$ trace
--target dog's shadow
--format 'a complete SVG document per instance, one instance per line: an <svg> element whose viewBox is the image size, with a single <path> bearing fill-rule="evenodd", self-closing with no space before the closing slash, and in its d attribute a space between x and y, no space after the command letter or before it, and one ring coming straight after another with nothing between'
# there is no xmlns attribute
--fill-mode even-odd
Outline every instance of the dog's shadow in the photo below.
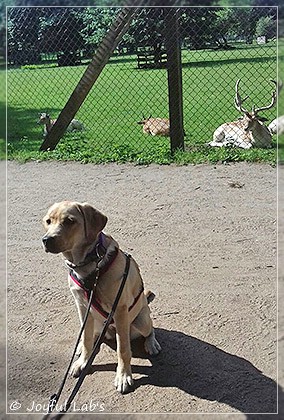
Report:
<svg viewBox="0 0 284 420"><path fill-rule="evenodd" d="M135 381L135 389L149 384L160 387L176 387L192 396L225 404L243 413L277 413L277 385L275 381L266 376L251 363L243 358L226 352L213 345L178 331L172 331L156 328L156 336L162 347L162 352L157 356L149 359L153 366L144 366L132 364L132 372L144 375ZM132 356L140 358L148 358L143 349L143 341L138 339L132 342ZM116 366L111 364L93 366L93 370L115 370ZM279 410L283 415L283 390L278 386L279 398ZM115 349L115 342L105 341L110 346Z"/></svg>

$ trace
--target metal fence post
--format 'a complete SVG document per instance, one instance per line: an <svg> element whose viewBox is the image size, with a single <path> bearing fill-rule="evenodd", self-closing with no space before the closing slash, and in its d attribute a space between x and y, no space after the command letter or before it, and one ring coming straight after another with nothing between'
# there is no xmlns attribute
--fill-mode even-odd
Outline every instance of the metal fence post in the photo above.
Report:
<svg viewBox="0 0 284 420"><path fill-rule="evenodd" d="M179 31L179 9L169 9L165 8L165 41L167 53L168 90L169 94L169 108L170 130L171 152L173 153L176 149L184 150L184 140L183 117L182 88L182 77L181 54Z"/></svg>

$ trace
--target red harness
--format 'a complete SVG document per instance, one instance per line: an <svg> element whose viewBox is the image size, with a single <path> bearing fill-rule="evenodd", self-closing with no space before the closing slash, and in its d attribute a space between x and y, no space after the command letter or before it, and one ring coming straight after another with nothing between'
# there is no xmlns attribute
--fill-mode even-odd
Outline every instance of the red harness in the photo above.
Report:
<svg viewBox="0 0 284 420"><path fill-rule="evenodd" d="M70 270L69 273L69 278L76 284L81 288L84 290L84 296L88 301L89 297L90 290L84 287L84 285L80 282L75 273L74 270ZM109 315L109 313L107 312L102 308L100 300L93 295L91 306L105 318L107 319ZM143 284L138 294L131 305L128 309L128 311L132 311L131 310L135 305L139 299L144 289ZM108 270L104 270L104 274L106 271ZM109 264L108 269L110 266Z"/></svg>

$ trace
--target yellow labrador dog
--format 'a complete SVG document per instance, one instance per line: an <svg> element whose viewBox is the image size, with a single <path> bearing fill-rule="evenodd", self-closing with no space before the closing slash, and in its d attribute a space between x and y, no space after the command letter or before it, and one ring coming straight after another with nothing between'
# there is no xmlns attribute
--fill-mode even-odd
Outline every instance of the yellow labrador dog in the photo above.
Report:
<svg viewBox="0 0 284 420"><path fill-rule="evenodd" d="M46 252L57 254L62 252L69 270L69 285L78 309L81 324L87 307L87 294L93 279L96 268L99 267L99 275L90 312L82 338L80 357L73 364L71 372L74 377L78 377L92 352L94 342L99 335L117 294L126 265L126 255L120 250L116 241L110 236L102 232L107 222L107 217L87 203L64 201L51 206L43 220L46 232L42 239L43 246ZM109 338L115 333L117 344L117 350L118 362L115 381L115 386L120 393L127 393L133 388L133 382L131 368L131 355L130 340L142 335L145 339L145 350L150 355L157 355L161 348L155 336L147 300L147 296L144 292L143 283L138 266L135 260L131 257L129 270L126 282L113 319L113 323L109 328Z"/></svg>

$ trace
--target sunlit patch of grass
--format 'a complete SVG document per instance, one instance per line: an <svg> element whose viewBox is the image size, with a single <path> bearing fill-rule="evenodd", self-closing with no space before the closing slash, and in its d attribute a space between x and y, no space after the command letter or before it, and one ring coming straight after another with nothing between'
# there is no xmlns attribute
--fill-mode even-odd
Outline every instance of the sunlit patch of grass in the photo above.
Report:
<svg viewBox="0 0 284 420"><path fill-rule="evenodd" d="M168 98L167 73L165 69L155 70L137 70L135 56L129 56L108 63L75 117L85 124L86 130L81 133L66 133L54 150L43 153L38 151L43 140L41 126L36 124L39 112L50 112L52 119L57 117L85 70L85 66L69 67L49 67L13 69L8 71L8 158L22 160L41 159L74 160L84 162L124 162L128 161L145 164L154 162L164 164L175 162L182 164L190 163L240 161L262 161L276 163L276 148L246 150L211 148L205 145L212 139L213 132L222 122L236 120L239 116L233 104L235 82L237 78L242 78L242 92L259 101L261 106L270 99L270 90L269 81L276 73L275 43L265 49L249 47L231 51L213 51L183 52L183 87L185 142L185 152L170 153L170 140L165 137L153 137L142 133L141 125L136 124L144 116L168 117ZM267 112L265 116L269 119L275 118L275 109ZM267 56L266 59L257 60L263 50ZM278 156L282 156L283 151L280 147ZM262 80L258 84L260 74Z"/></svg>

